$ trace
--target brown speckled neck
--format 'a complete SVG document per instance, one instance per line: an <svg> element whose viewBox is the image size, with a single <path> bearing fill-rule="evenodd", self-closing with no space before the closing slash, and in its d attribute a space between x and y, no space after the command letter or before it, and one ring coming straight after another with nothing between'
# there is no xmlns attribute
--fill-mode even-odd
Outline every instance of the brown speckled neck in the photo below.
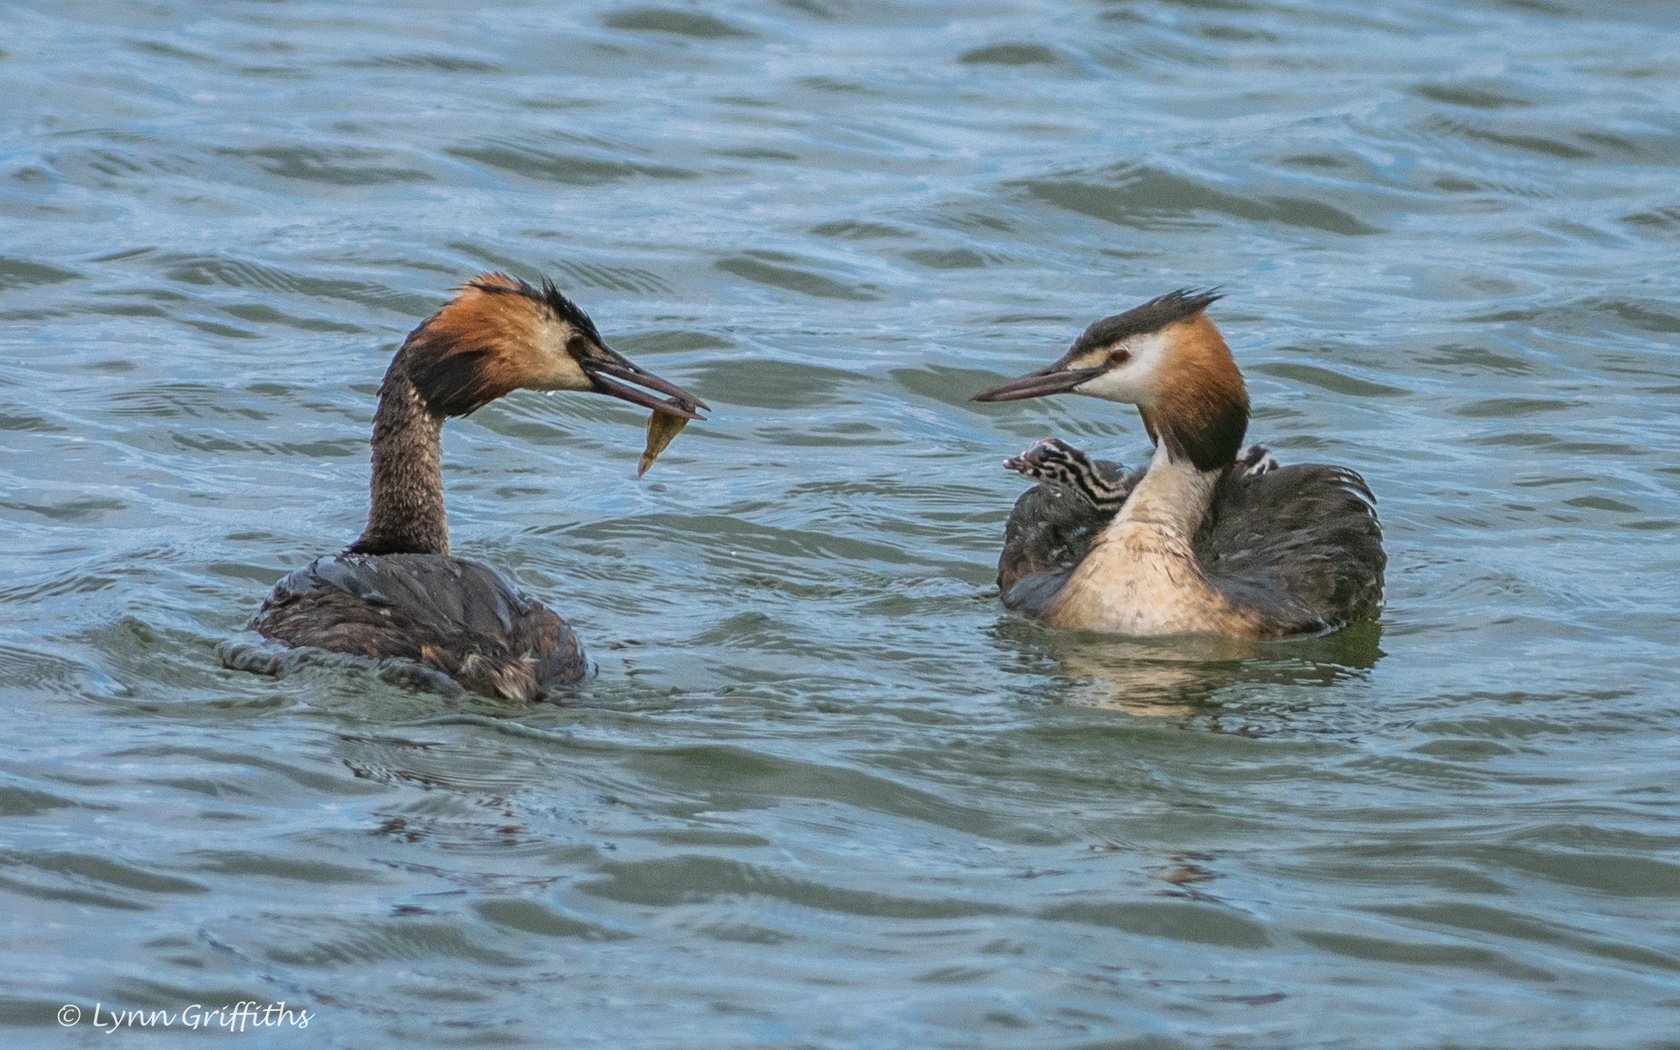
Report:
<svg viewBox="0 0 1680 1050"><path fill-rule="evenodd" d="M405 553L450 554L441 469L441 433L444 417L428 407L409 375L406 346L394 357L381 386L372 435L371 507L365 530L346 552L373 554Z"/></svg>

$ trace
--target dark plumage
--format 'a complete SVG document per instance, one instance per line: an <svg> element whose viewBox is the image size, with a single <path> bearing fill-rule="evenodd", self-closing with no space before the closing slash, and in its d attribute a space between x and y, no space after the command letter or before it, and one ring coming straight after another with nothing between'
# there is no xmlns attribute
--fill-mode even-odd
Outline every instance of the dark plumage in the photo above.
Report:
<svg viewBox="0 0 1680 1050"><path fill-rule="evenodd" d="M432 554L344 555L319 559L281 579L249 626L264 637L291 646L308 646L376 660L407 659L439 672L468 690L524 701L554 698L555 689L582 679L588 666L575 632L562 618L520 592L497 572L479 563Z"/></svg>
<svg viewBox="0 0 1680 1050"><path fill-rule="evenodd" d="M1313 464L1283 467L1257 477L1229 473L1218 491L1210 514L1193 541L1215 586L1236 604L1264 610L1264 633L1279 635L1336 628L1376 613L1381 605L1386 558L1373 494L1361 475L1345 467Z"/></svg>

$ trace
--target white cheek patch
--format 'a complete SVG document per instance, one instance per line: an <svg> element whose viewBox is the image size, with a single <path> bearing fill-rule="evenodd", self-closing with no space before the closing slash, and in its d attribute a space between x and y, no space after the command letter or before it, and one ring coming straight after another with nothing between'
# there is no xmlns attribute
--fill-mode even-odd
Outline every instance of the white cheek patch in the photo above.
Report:
<svg viewBox="0 0 1680 1050"><path fill-rule="evenodd" d="M570 329L542 331L536 346L536 359L538 363L533 369L533 378L529 385L534 388L552 391L585 391L593 389L593 385L586 374L566 347Z"/></svg>
<svg viewBox="0 0 1680 1050"><path fill-rule="evenodd" d="M550 358L544 361L542 371L533 373L527 384L532 388L551 391L574 391L591 389L593 385L583 371L567 353L557 358Z"/></svg>
<svg viewBox="0 0 1680 1050"><path fill-rule="evenodd" d="M1166 355L1166 339L1160 332L1129 338L1124 345L1131 355L1126 362L1114 367L1076 387L1074 392L1117 402L1139 404L1150 400L1157 384L1159 366Z"/></svg>
<svg viewBox="0 0 1680 1050"><path fill-rule="evenodd" d="M1083 383L1074 388L1077 393L1118 402L1135 403L1141 392L1141 385L1136 381L1137 377L1131 374L1132 363L1128 361L1126 365L1110 370Z"/></svg>

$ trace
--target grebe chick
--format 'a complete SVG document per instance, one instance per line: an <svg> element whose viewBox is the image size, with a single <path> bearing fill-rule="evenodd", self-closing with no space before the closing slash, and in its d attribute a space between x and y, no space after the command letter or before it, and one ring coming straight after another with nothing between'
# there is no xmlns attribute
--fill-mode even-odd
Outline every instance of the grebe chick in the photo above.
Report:
<svg viewBox="0 0 1680 1050"><path fill-rule="evenodd" d="M265 638L292 647L311 647L378 660L394 659L413 672L405 677L444 691L471 690L515 700L541 699L584 676L587 661L570 625L486 565L451 557L440 466L441 431L446 418L466 415L515 389L598 392L671 416L694 420L704 402L610 350L586 313L544 279L541 289L499 272L468 280L451 301L412 331L392 360L380 389L372 436L371 505L364 533L341 554L317 560L281 579L248 626ZM229 649L222 656L227 666L276 673L285 667L279 656L265 660Z"/></svg>
<svg viewBox="0 0 1680 1050"><path fill-rule="evenodd" d="M1375 613L1380 606L1385 560L1373 497L1362 477L1347 468L1317 465L1279 467L1262 446L1243 446L1250 411L1246 389L1231 353L1205 311L1220 295L1178 290L1091 325L1057 363L975 396L978 401L1007 401L1070 392L1136 405L1157 452L1146 470L1128 473L1089 458L1062 442L1043 442L1005 465L1045 482L1019 499L1008 524L998 580L1005 604L1052 626L1141 636L1198 633L1260 638L1323 631Z"/></svg>

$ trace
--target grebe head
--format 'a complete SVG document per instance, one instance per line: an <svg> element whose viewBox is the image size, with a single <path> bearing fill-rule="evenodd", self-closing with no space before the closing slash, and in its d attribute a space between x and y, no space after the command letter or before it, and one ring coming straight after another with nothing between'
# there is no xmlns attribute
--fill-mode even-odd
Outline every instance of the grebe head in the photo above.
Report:
<svg viewBox="0 0 1680 1050"><path fill-rule="evenodd" d="M503 273L485 273L465 283L451 301L412 332L404 345L408 377L432 411L441 416L465 415L516 389L603 393L661 413L688 419L700 418L694 409L710 407L694 395L639 367L608 346L587 314L545 278L539 288ZM669 395L662 399L646 391Z"/></svg>
<svg viewBox="0 0 1680 1050"><path fill-rule="evenodd" d="M1178 290L1091 325L1056 363L974 396L973 401L1010 401L1070 392L1136 405L1152 440L1166 447L1170 458L1192 462L1200 470L1221 469L1234 461L1246 430L1249 406L1243 379L1219 331L1204 312L1221 295L1212 291Z"/></svg>

